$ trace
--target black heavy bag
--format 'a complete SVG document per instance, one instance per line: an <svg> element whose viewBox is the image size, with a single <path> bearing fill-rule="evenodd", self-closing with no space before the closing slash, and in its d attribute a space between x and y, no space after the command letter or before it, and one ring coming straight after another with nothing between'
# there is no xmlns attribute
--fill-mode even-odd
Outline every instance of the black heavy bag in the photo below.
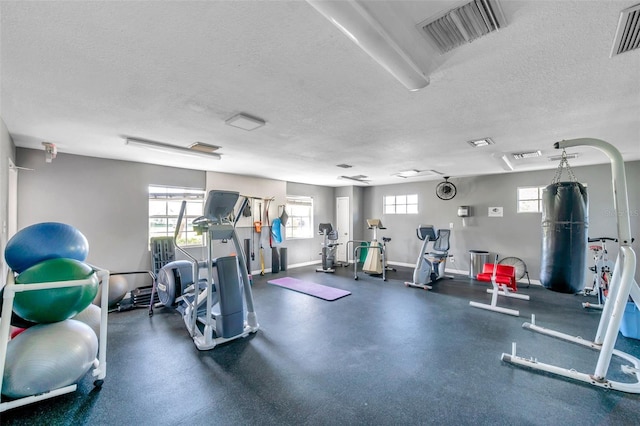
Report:
<svg viewBox="0 0 640 426"><path fill-rule="evenodd" d="M543 189L542 198L542 234L541 283L548 289L563 293L575 294L583 289L585 280L588 218L588 200L586 188L578 182L555 182Z"/></svg>

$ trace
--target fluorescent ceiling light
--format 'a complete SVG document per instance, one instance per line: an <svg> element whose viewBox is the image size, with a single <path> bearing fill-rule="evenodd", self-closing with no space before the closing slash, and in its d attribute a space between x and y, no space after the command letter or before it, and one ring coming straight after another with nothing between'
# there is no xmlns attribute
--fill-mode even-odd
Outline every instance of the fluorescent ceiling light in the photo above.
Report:
<svg viewBox="0 0 640 426"><path fill-rule="evenodd" d="M368 180L366 180L367 176L361 175L350 176L346 176L342 175L344 176L339 176L338 179L342 179L354 181L368 185L371 182Z"/></svg>
<svg viewBox="0 0 640 426"><path fill-rule="evenodd" d="M254 130L265 125L266 123L265 121L259 118L250 116L243 113L239 113L230 118L225 121L226 124L245 130L250 131Z"/></svg>
<svg viewBox="0 0 640 426"><path fill-rule="evenodd" d="M216 153L193 149L164 143L145 139L125 137L126 144L129 145L137 146L164 153L177 154L195 157L219 160L221 159L221 155Z"/></svg>
<svg viewBox="0 0 640 426"><path fill-rule="evenodd" d="M412 169L403 171L393 174L393 176L403 178L408 178L420 176L440 176L444 174L434 169L428 170L420 170Z"/></svg>
<svg viewBox="0 0 640 426"><path fill-rule="evenodd" d="M578 153L566 153L565 157L567 158L565 159L574 159L578 157L579 157L580 154ZM548 159L550 161L559 161L561 160L563 156L561 155L557 155L553 156L549 156Z"/></svg>
<svg viewBox="0 0 640 426"><path fill-rule="evenodd" d="M468 141L469 144L474 147L482 147L494 144L494 143L489 137L475 140Z"/></svg>
<svg viewBox="0 0 640 426"><path fill-rule="evenodd" d="M412 92L426 87L429 83L429 79L402 48L394 41L383 27L359 4L355 1L338 1L306 0L310 5L331 22L407 88Z"/></svg>
<svg viewBox="0 0 640 426"><path fill-rule="evenodd" d="M399 172L393 175L395 176L403 178L415 177L416 176L421 172L415 169L410 169L412 170L407 170Z"/></svg>
<svg viewBox="0 0 640 426"><path fill-rule="evenodd" d="M532 158L538 157L542 156L542 152L539 150L535 151L515 153L512 154L513 158L519 160L519 159Z"/></svg>

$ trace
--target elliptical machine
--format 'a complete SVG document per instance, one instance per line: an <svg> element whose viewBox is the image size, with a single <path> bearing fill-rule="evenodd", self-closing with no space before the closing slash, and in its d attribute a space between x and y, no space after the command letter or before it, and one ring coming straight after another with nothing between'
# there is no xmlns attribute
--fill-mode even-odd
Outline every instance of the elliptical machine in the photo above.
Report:
<svg viewBox="0 0 640 426"><path fill-rule="evenodd" d="M176 243L187 203L183 201L174 233L174 246L191 261L175 261L164 266L158 274L157 285L159 300L167 306L175 307L182 315L185 324L198 350L209 350L222 343L246 336L257 331L259 327L254 309L250 282L247 271L245 254L236 234L235 227L240 214L235 214L236 222L231 222L229 218L239 198L239 193L230 191L210 191L205 204L204 215L193 220L193 227L206 235L207 258L205 262L199 262ZM234 244L236 255L213 258L213 242L217 240L231 240ZM243 211L249 199L245 196L238 212ZM201 271L206 271L206 278L199 279Z"/></svg>
<svg viewBox="0 0 640 426"><path fill-rule="evenodd" d="M322 267L316 269L316 272L335 273L334 265L336 264L335 259L337 246L340 244L335 242L338 238L338 232L334 229L330 223L319 223L318 233L323 236L322 250L320 254L322 259Z"/></svg>
<svg viewBox="0 0 640 426"><path fill-rule="evenodd" d="M429 284L443 278L453 278L445 275L446 261L448 256L450 232L448 229L441 229L436 232L435 228L431 225L419 225L416 231L417 237L424 242L422 246L413 275L413 282L405 282L405 286L420 288L427 290L432 289ZM431 252L427 250L429 242L432 242Z"/></svg>

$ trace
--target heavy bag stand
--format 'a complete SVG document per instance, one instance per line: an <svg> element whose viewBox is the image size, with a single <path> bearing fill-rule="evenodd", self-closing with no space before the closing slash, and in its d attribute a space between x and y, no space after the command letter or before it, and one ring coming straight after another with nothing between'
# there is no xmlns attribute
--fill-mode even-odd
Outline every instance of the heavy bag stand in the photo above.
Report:
<svg viewBox="0 0 640 426"><path fill-rule="evenodd" d="M594 372L590 374L539 362L533 357L528 359L516 355L516 343L512 342L512 354L502 353L501 360L518 366L538 370L587 383L599 387L636 394L640 394L640 360L627 353L614 349L623 314L630 294L636 304L640 309L640 288L634 278L636 267L636 255L631 246L630 219L626 179L623 160L621 154L613 145L598 139L583 138L558 142L553 145L557 149L578 146L591 146L602 151L609 157L612 167L612 180L615 215L617 222L619 249L615 265L608 297L604 305L595 339L592 341L535 325L534 314L531 321L523 323L523 328L583 346L600 352ZM636 382L621 382L608 380L606 376L613 355L627 361L632 365L621 365L622 372L633 377Z"/></svg>

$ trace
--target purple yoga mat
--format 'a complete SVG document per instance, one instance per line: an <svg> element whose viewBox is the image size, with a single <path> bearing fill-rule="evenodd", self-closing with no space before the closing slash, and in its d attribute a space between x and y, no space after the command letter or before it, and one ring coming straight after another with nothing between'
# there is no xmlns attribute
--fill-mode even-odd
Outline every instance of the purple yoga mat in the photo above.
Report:
<svg viewBox="0 0 640 426"><path fill-rule="evenodd" d="M320 298L325 300L332 301L351 294L349 291L344 290L318 284L289 277L284 277L268 281L268 283Z"/></svg>

